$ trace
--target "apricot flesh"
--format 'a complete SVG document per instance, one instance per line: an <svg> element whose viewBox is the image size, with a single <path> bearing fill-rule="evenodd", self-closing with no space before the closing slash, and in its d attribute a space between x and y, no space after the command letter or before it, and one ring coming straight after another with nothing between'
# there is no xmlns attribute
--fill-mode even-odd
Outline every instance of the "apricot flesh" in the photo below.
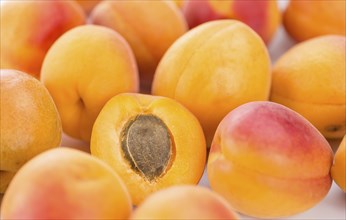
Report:
<svg viewBox="0 0 346 220"><path fill-rule="evenodd" d="M133 203L137 205L152 193L159 190L173 185L184 184L197 184L203 173L205 165L206 155L206 147L205 140L201 126L195 116L183 106L174 100L164 97L130 93L124 93L115 96L106 103L99 115L94 125L91 140L91 153L109 164L122 178L130 192Z"/></svg>

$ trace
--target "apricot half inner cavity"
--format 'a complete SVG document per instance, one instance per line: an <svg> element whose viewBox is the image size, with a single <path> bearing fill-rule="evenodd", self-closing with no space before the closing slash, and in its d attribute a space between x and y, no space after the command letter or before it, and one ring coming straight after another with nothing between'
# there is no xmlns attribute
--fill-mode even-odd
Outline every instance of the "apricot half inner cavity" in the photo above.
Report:
<svg viewBox="0 0 346 220"><path fill-rule="evenodd" d="M150 181L152 181L159 177L165 172L171 161L173 153L173 148L172 139L168 128L164 122L159 118L151 114L141 114L129 120L124 127L121 134L121 147L126 160L130 163L132 169Z"/></svg>

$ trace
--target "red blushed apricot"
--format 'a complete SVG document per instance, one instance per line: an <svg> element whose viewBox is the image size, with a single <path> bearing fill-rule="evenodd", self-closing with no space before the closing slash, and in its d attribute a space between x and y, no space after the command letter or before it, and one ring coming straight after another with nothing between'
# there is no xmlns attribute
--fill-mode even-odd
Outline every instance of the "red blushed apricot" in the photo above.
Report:
<svg viewBox="0 0 346 220"><path fill-rule="evenodd" d="M93 128L91 140L91 154L105 161L119 174L126 184L130 192L134 204L137 205L147 197L151 193L169 186L180 184L197 184L203 173L206 157L206 144L202 129L198 121L193 114L177 102L169 98L147 95L126 93L115 96L104 106L95 123Z"/></svg>
<svg viewBox="0 0 346 220"><path fill-rule="evenodd" d="M108 165L94 157L86 153L72 149L60 147L43 153L34 158L24 165L18 172L13 179L3 198L0 215L1 219L108 219L127 219L131 212L132 207L129 193L120 178Z"/></svg>
<svg viewBox="0 0 346 220"><path fill-rule="evenodd" d="M208 162L208 178L212 189L224 196L236 210L247 215L264 218L271 218L287 216L302 212L314 206L326 196L331 186L330 170L333 158L332 150L325 138L304 118L295 112L281 105L270 102L251 102L238 107L232 111L223 119L218 128L213 141Z"/></svg>
<svg viewBox="0 0 346 220"><path fill-rule="evenodd" d="M248 25L260 35L264 42L268 44L275 33L281 21L281 15L276 1L266 0L249 0L245 1L241 0L225 0L221 1L215 0L187 0L183 7L183 11L190 28L192 28L208 21L223 19L235 19L243 22Z"/></svg>
<svg viewBox="0 0 346 220"><path fill-rule="evenodd" d="M227 201L219 195L209 189L198 186L181 185L179 186L175 186L164 189L152 194L137 207L131 217L132 220L147 219L197 219L215 220L222 219L239 219L237 215Z"/></svg>
<svg viewBox="0 0 346 220"><path fill-rule="evenodd" d="M83 11L77 3L72 1L7 1L1 4L1 12L0 16L1 26L1 39L0 43L1 53L1 69L16 69L30 74L39 79L41 67L44 58L49 48L63 33L72 28L85 23L85 16Z"/></svg>
<svg viewBox="0 0 346 220"><path fill-rule="evenodd" d="M339 35L346 35L346 2L337 0L320 0L316 1L306 0L300 0L298 1L290 1L283 15L283 23L286 30L295 40L300 41L304 41L318 36L334 34Z"/></svg>

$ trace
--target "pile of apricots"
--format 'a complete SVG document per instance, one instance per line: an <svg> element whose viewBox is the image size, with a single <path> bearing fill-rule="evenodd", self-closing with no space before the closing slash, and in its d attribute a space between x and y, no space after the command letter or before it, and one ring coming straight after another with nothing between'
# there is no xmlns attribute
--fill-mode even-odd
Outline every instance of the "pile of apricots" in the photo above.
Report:
<svg viewBox="0 0 346 220"><path fill-rule="evenodd" d="M268 0L164 0L112 1L104 0L34 1L11 0L1 2L0 141L0 167L1 219L241 219L246 216L258 218L275 218L286 217L301 213L315 206L326 197L334 181L344 194L346 189L346 2L335 0L310 1L306 0L283 2ZM268 49L281 26L295 44L273 61ZM87 147L69 146L62 144L64 136L83 142ZM205 171L209 186L198 184Z"/></svg>

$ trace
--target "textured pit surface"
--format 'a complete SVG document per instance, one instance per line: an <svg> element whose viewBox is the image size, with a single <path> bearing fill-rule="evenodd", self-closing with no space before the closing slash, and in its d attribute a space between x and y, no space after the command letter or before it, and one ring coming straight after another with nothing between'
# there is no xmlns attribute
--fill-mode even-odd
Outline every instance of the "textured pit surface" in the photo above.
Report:
<svg viewBox="0 0 346 220"><path fill-rule="evenodd" d="M130 162L132 169L144 176L147 180L151 181L163 174L167 167L171 158L172 152L172 140L168 129L162 120L155 116L150 114L146 115L139 115L132 119L125 125L121 135L121 147L126 159Z"/></svg>

